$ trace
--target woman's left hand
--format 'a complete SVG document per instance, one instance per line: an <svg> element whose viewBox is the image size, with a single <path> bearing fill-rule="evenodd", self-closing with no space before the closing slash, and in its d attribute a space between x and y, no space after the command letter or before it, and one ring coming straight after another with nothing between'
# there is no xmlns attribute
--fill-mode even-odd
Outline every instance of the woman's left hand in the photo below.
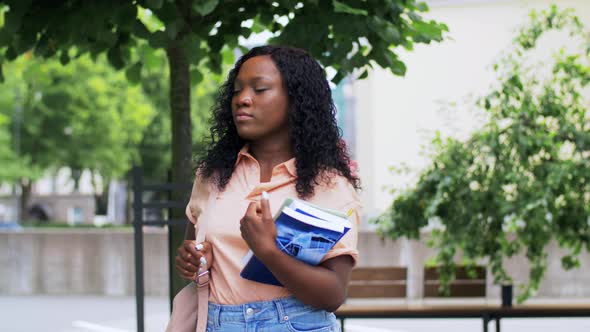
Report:
<svg viewBox="0 0 590 332"><path fill-rule="evenodd" d="M240 221L240 228L242 237L257 257L262 257L267 253L277 248L276 244L277 232L270 208L270 205L268 199L261 199L260 203L254 202L250 203L243 218Z"/></svg>

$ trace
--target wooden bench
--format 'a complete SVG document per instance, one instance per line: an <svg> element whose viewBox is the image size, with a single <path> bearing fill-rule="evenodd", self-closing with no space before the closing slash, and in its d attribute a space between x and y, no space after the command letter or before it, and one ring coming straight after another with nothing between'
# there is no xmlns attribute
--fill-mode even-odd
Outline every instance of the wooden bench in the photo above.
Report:
<svg viewBox="0 0 590 332"><path fill-rule="evenodd" d="M449 296L444 296L439 291L438 273L435 268L426 267L424 271L424 278L423 282L425 298L440 298L432 303L428 301L392 301L388 303L381 304L365 302L361 303L353 303L346 301L335 313L341 322L342 330L344 332L344 320L349 318L478 318L483 320L483 331L488 332L489 321L495 321L496 332L500 331L500 318L569 317L590 317L590 302L565 304L552 302L518 305L511 307L501 307L499 303L490 303L485 300L486 292L486 272L484 267L476 267L474 278L469 278L465 267L456 267L456 279L451 283ZM348 299L373 299L377 298L406 299L407 275L407 269L403 267L376 267L354 269L348 291ZM481 303L468 303L456 299L466 297L483 297Z"/></svg>
<svg viewBox="0 0 590 332"><path fill-rule="evenodd" d="M403 267L367 267L363 268L357 268L352 271L351 278L347 291L347 299L363 299L392 298L405 299L407 295L407 268ZM343 332L344 330L344 320L347 318L352 318L364 313L371 315L380 309L375 308L370 305L361 305L344 303L335 313L340 320Z"/></svg>
<svg viewBox="0 0 590 332"><path fill-rule="evenodd" d="M377 267L375 268L357 268L352 271L351 281L348 287L347 294L348 298L406 298L407 276L407 269L404 267Z"/></svg>
<svg viewBox="0 0 590 332"><path fill-rule="evenodd" d="M439 281L440 275L437 267L424 267L424 297L449 297L453 298L462 297L486 297L486 269L482 266L478 266L474 267L475 274L473 277L469 276L467 268L463 266L457 266L455 269L455 279L449 284L449 295L443 294L440 290L441 281Z"/></svg>
<svg viewBox="0 0 590 332"><path fill-rule="evenodd" d="M495 321L495 332L500 332L500 319L505 318L537 318L560 317L583 317L590 318L590 302L565 304L561 303L542 303L518 305L511 307L502 307L498 304L485 303L468 305L464 303L451 302L447 303L413 305L405 304L377 305L356 305L344 304L334 313L341 321L342 331L344 332L344 318L357 318L361 319L372 318L425 318L469 318L482 319L484 332L488 332L489 321Z"/></svg>

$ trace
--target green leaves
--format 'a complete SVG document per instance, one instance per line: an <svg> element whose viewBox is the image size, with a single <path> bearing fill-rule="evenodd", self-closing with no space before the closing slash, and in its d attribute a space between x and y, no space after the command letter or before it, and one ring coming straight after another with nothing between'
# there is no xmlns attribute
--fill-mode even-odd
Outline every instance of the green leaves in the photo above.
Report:
<svg viewBox="0 0 590 332"><path fill-rule="evenodd" d="M121 53L121 49L119 47L115 47L110 49L109 49L107 53L107 58L109 62L114 68L119 70L120 69L124 68L125 64Z"/></svg>
<svg viewBox="0 0 590 332"><path fill-rule="evenodd" d="M50 168L67 166L77 169L91 169L107 177L120 177L129 169L134 151L142 136L143 129L147 126L155 111L139 87L129 84L123 73L118 73L101 57L94 61L85 56L63 65L56 59L44 61L40 58L30 57L20 57L17 62L7 66L11 76L0 91L0 116L18 122L5 126L0 125L0 142L4 134L11 136L11 127L18 125L21 139L15 164L21 165L20 177L28 177L27 169L44 171ZM128 69L127 73L133 76L142 63L136 63ZM2 155L0 150L0 158L10 158ZM14 113L20 108L18 116ZM27 166L21 166L26 162Z"/></svg>
<svg viewBox="0 0 590 332"><path fill-rule="evenodd" d="M203 76L200 71L200 70L197 69L195 68L191 70L190 71L190 75L192 84L198 84L203 80Z"/></svg>
<svg viewBox="0 0 590 332"><path fill-rule="evenodd" d="M553 9L532 15L531 23L522 29L512 51L494 67L500 74L496 88L481 99L480 104L488 115L488 122L466 141L436 137L432 142L436 150L433 154L432 165L421 174L415 187L401 193L395 197L389 210L376 220L381 233L395 238L403 236L415 238L419 236L421 227L434 227L429 244L435 246L439 252L434 261L444 266L441 272L441 281L452 280L452 266L456 254L473 261L487 261L496 283L513 282L503 267L504 260L515 255L525 255L530 264L529 278L518 297L519 302L536 293L547 266L545 247L553 240L557 240L560 247L571 251L562 258L562 266L567 270L579 266L579 257L582 248L590 248L590 129L587 113L588 96L584 94L590 84L590 60L587 54L558 52L550 75L540 77L538 67L530 67L527 50L522 47L524 40L530 47L549 30L576 32L573 36L586 45L590 43L590 35L568 11L560 12ZM374 55L380 65L392 66L395 59L373 49ZM432 33L422 30L427 35Z"/></svg>
<svg viewBox="0 0 590 332"><path fill-rule="evenodd" d="M141 78L141 71L142 65L141 61L139 61L134 64L128 68L126 69L125 74L127 79L131 82L136 84L140 82Z"/></svg>
<svg viewBox="0 0 590 332"><path fill-rule="evenodd" d="M272 6L267 1L236 3L235 10L220 11L221 2L217 0L197 0L186 3L175 0L143 0L138 2L130 1L80 2L57 5L37 1L34 10L30 1L15 2L11 9L3 12L4 24L0 30L0 47L5 49L5 58L10 61L34 47L35 53L46 57L58 56L63 63L67 63L70 51L76 48L76 56L89 52L95 57L104 52L115 69L127 71L130 77L136 78L136 68L131 69L131 64L137 62L128 56L140 40L146 40L152 49L167 49L172 43L181 42L193 65L205 63L214 71L220 70L222 63L231 59L219 55L224 47L237 48L239 37L269 31L273 33L273 42L302 47L307 49L326 66L333 66L338 73L334 80L341 79L356 69L370 70L374 62L397 75L404 75L406 69L396 52L396 46L402 46L410 50L414 42L428 43L434 40L442 40L442 34L447 28L442 24L424 21L418 13L427 10L427 6L413 2L398 2L368 3L360 1L309 1L301 3L289 0L276 1ZM191 11L190 15L180 14L187 10ZM50 17L63 17L59 20L51 20ZM379 52L368 52L376 48Z"/></svg>
<svg viewBox="0 0 590 332"><path fill-rule="evenodd" d="M401 35L397 27L392 24L384 19L377 16L372 16L368 21L368 27L379 36L390 44L397 45L400 41Z"/></svg>
<svg viewBox="0 0 590 332"><path fill-rule="evenodd" d="M153 9L157 9L161 8L164 0L146 0L146 5L147 3L148 8Z"/></svg>
<svg viewBox="0 0 590 332"><path fill-rule="evenodd" d="M67 65L69 63L70 59L70 58L67 51L62 51L59 59L61 64L63 65Z"/></svg>
<svg viewBox="0 0 590 332"><path fill-rule="evenodd" d="M202 16L204 16L208 15L218 6L219 2L219 0L195 0L192 5L192 8L198 13Z"/></svg>
<svg viewBox="0 0 590 332"><path fill-rule="evenodd" d="M345 13L355 15L360 15L367 16L367 11L362 9L353 8L343 3L336 0L332 0L332 2L334 7L334 11L337 13Z"/></svg>

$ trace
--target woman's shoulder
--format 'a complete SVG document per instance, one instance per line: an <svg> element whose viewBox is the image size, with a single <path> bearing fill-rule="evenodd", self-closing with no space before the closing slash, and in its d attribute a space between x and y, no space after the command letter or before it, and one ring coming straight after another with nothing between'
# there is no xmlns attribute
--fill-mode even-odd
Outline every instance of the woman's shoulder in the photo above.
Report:
<svg viewBox="0 0 590 332"><path fill-rule="evenodd" d="M314 194L310 201L312 203L329 208L338 209L344 207L351 207L360 205L360 198L358 190L354 186L347 178L336 172L331 172L325 174L314 189Z"/></svg>

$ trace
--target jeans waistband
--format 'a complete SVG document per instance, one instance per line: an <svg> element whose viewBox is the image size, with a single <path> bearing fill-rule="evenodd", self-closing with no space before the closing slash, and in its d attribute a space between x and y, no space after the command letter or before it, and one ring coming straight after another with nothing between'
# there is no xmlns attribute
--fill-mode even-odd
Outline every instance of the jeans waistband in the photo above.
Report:
<svg viewBox="0 0 590 332"><path fill-rule="evenodd" d="M215 326L219 326L223 322L247 322L261 320L270 320L280 322L287 320L289 316L295 316L320 310L308 305L304 304L293 297L286 297L277 299L270 301L252 302L240 305L222 305L209 302L208 311L208 318Z"/></svg>

